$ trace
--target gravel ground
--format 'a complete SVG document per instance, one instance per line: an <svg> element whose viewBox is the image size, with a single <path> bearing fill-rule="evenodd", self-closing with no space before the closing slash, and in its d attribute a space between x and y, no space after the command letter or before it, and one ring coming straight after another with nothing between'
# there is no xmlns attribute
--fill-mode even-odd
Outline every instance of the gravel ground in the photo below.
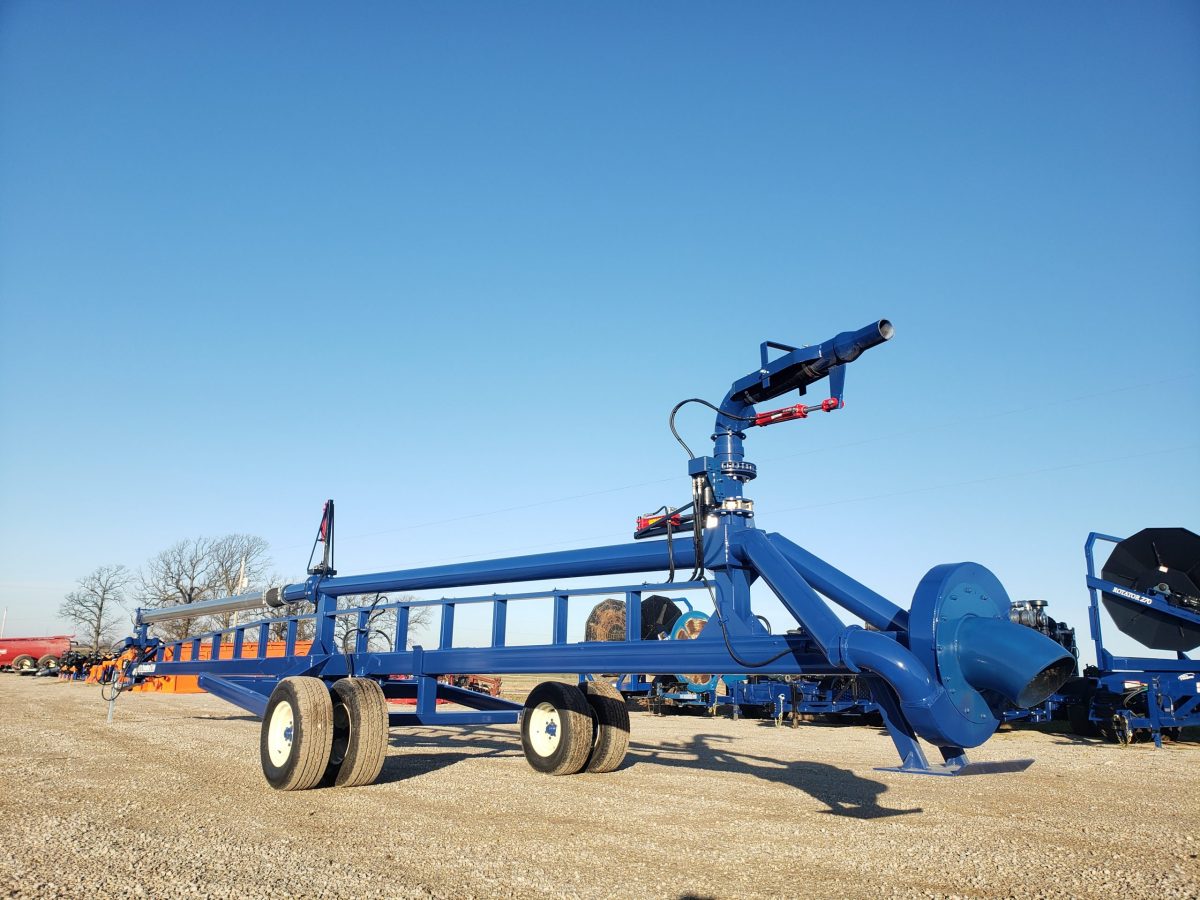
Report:
<svg viewBox="0 0 1200 900"><path fill-rule="evenodd" d="M523 759L516 727L397 730L379 784L357 789L281 793L269 790L258 768L258 721L210 696L124 695L109 726L96 687L0 674L0 897L176 897L842 897L879 896L1200 897L1200 745L1123 748L1028 729L1002 733L972 755L984 760L1037 759L1024 773L936 779L873 770L895 762L891 743L878 728L802 725L798 730L750 721L633 714L633 747L624 767L613 774L552 778L535 773Z"/></svg>

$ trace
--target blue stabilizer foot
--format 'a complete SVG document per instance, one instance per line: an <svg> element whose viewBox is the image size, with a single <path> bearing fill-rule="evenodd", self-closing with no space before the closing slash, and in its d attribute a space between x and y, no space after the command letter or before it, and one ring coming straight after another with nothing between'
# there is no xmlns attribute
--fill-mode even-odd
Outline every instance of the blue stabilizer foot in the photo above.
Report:
<svg viewBox="0 0 1200 900"><path fill-rule="evenodd" d="M1023 771L1033 765L1034 759L981 762L970 762L960 756L959 760L938 764L914 765L904 765L892 767L877 767L874 771L900 772L912 774L946 776L996 774Z"/></svg>

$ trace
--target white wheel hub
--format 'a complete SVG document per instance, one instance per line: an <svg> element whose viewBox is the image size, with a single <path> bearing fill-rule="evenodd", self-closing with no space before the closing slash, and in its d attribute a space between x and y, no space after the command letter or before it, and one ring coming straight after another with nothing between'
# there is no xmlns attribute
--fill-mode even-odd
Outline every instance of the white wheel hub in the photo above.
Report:
<svg viewBox="0 0 1200 900"><path fill-rule="evenodd" d="M280 768L285 764L291 753L294 730L294 712L290 703L285 700L277 704L273 711L268 725L267 744L268 754L273 765Z"/></svg>
<svg viewBox="0 0 1200 900"><path fill-rule="evenodd" d="M559 744L562 722L558 711L551 703L543 702L529 711L530 721L528 732L530 744L537 755L547 757L554 753Z"/></svg>

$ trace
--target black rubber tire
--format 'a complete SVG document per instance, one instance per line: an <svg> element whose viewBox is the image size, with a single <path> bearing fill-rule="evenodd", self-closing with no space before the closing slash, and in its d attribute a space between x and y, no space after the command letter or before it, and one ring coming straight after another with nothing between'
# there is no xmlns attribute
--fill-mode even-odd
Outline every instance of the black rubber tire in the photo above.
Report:
<svg viewBox="0 0 1200 900"><path fill-rule="evenodd" d="M1100 736L1100 731L1096 724L1089 718L1089 706L1078 703L1067 706L1067 719L1070 732L1078 736L1095 737Z"/></svg>
<svg viewBox="0 0 1200 900"><path fill-rule="evenodd" d="M575 774L581 771L587 762L593 746L593 727L589 704L583 691L577 686L560 682L542 682L529 693L521 718L521 742L527 761L537 771L554 776Z"/></svg>
<svg viewBox="0 0 1200 900"><path fill-rule="evenodd" d="M271 694L262 722L260 737L260 759L264 776L273 788L286 791L303 790L318 786L325 774L329 763L332 740L332 704L329 690L321 679L312 677L290 677L280 681ZM272 757L270 736L274 727L273 718L282 704L287 704L292 717L291 736L284 755L276 761ZM281 711L280 723L286 719L286 712Z"/></svg>
<svg viewBox="0 0 1200 900"><path fill-rule="evenodd" d="M740 718L750 720L760 720L769 718L773 718L774 713L770 706L766 705L750 705L741 707L740 712Z"/></svg>
<svg viewBox="0 0 1200 900"><path fill-rule="evenodd" d="M378 778L387 754L389 727L387 700L379 684L370 678L343 678L334 683L331 694L333 727L330 759L322 784L340 787L357 787L371 784Z"/></svg>
<svg viewBox="0 0 1200 900"><path fill-rule="evenodd" d="M37 661L38 668L51 668L56 669L59 664L59 658L51 654L46 654Z"/></svg>
<svg viewBox="0 0 1200 900"><path fill-rule="evenodd" d="M1059 710L1064 713L1070 732L1079 736L1100 737L1100 730L1096 723L1091 720L1090 715L1094 697L1097 691L1096 683L1090 678L1077 676L1068 679L1060 688L1058 693L1066 700Z"/></svg>
<svg viewBox="0 0 1200 900"><path fill-rule="evenodd" d="M11 664L13 671L19 672L36 668L36 661L31 655L23 654L14 658Z"/></svg>
<svg viewBox="0 0 1200 900"><path fill-rule="evenodd" d="M593 681L585 683L585 694L593 719L593 736L592 747L585 766L587 772L604 773L616 770L622 763L627 753L630 737L630 718L624 698L612 683L605 681Z"/></svg>

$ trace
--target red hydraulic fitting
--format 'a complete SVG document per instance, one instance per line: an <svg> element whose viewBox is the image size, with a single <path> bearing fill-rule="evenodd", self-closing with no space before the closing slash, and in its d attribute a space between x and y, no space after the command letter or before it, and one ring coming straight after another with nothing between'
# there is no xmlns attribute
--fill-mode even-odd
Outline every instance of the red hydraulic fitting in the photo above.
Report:
<svg viewBox="0 0 1200 900"><path fill-rule="evenodd" d="M661 514L654 514L652 515L638 516L636 522L636 530L641 531L652 526L663 524L667 517ZM675 513L670 516L670 525L676 528L682 524L681 514Z"/></svg>
<svg viewBox="0 0 1200 900"><path fill-rule="evenodd" d="M809 408L802 404L757 414L752 422L753 426L764 427L768 425L795 419L802 419L807 417Z"/></svg>
<svg viewBox="0 0 1200 900"><path fill-rule="evenodd" d="M844 406L844 401L832 397L822 401L820 407L822 411L827 412L840 408Z"/></svg>

